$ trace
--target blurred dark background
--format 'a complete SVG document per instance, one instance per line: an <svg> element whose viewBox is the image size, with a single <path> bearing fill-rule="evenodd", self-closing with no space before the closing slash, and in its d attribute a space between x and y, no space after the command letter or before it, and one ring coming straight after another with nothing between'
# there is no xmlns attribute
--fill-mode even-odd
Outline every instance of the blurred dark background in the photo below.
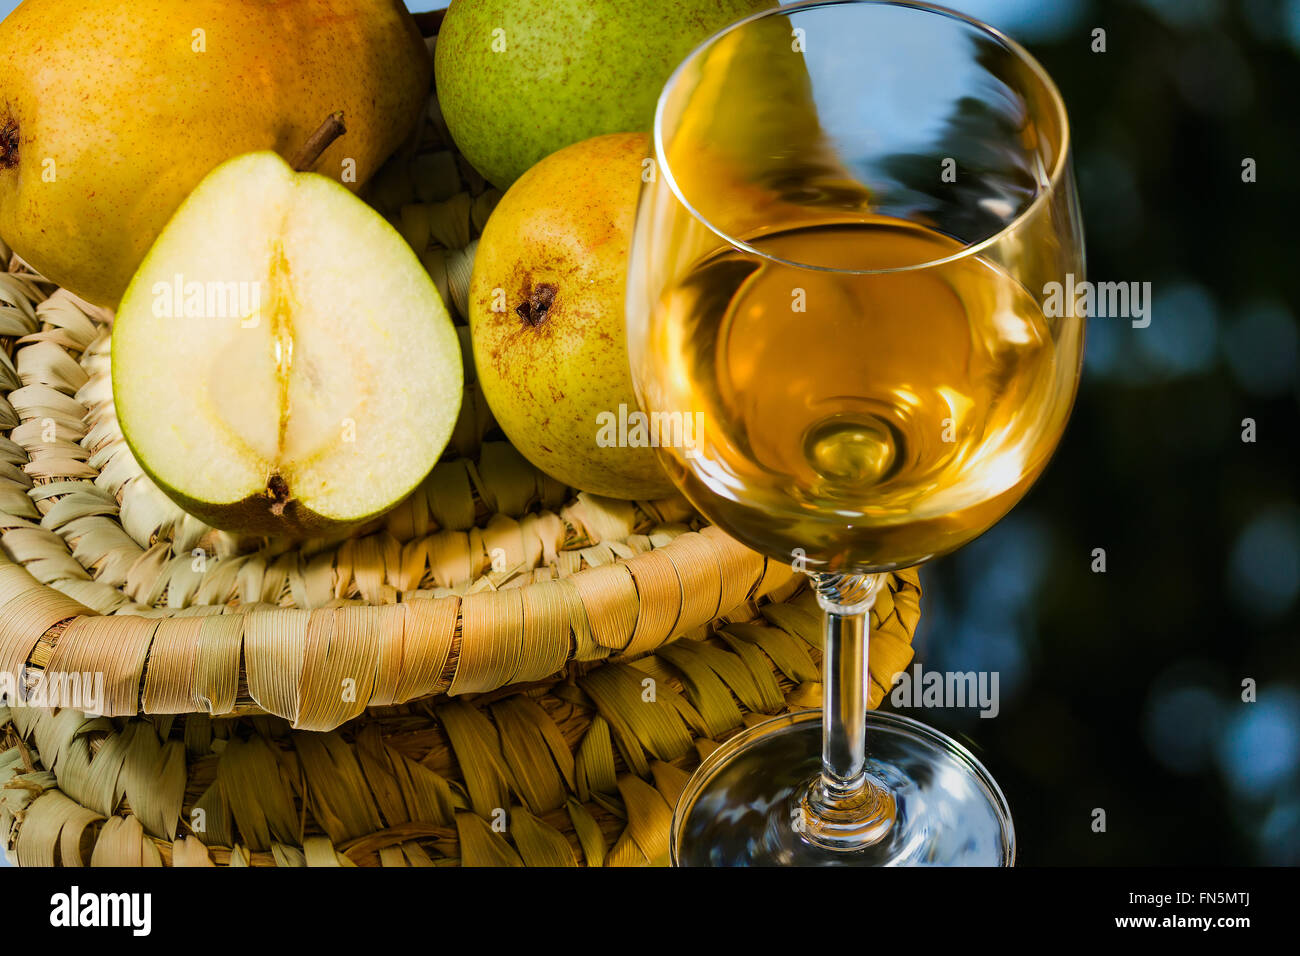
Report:
<svg viewBox="0 0 1300 956"><path fill-rule="evenodd" d="M1020 506L981 540L922 571L926 594L916 656L927 670L999 672L1001 712L981 720L976 709L910 712L964 740L991 769L1012 804L1022 864L1300 864L1300 649L1297 642L1297 597L1300 586L1297 342L1297 156L1300 152L1300 0L956 0L947 4L1000 27L1029 46L1056 79L1068 104L1087 236L1088 279L1153 283L1151 326L1134 329L1126 318L1090 319L1082 388L1067 435L1046 475ZM1242 182L1246 158L1255 159L1257 182ZM1243 442L1243 419L1254 419L1255 442ZM1093 52L1095 29L1105 30L1105 53ZM1093 572L1096 548L1105 549L1105 573ZM1105 833L1092 828L1096 808L1105 810ZM1255 683L1255 701L1242 700L1248 678Z"/></svg>

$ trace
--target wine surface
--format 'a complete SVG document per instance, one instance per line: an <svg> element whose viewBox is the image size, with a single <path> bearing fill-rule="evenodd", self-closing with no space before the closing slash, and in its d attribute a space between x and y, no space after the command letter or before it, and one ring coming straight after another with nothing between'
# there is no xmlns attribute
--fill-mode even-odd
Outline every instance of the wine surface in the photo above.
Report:
<svg viewBox="0 0 1300 956"><path fill-rule="evenodd" d="M660 364L654 405L698 414L702 427L693 448L670 450L668 459L689 498L711 519L752 547L778 559L806 558L808 566L875 571L908 566L954 549L988 528L1013 505L1042 470L1065 425L1077 380L1079 335L1064 334L1056 341L1037 301L1012 276L974 255L915 269L961 253L959 242L915 224L883 218L862 222L830 222L751 237L746 243L762 255L729 246L701 260L661 296L647 358Z"/></svg>

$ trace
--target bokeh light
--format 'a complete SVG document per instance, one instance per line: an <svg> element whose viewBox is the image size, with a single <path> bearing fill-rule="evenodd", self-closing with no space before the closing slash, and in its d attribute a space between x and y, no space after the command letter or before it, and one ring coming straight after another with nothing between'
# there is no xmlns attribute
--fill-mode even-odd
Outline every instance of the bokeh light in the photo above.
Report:
<svg viewBox="0 0 1300 956"><path fill-rule="evenodd" d="M1255 516L1242 530L1233 545L1229 560L1229 584L1238 604L1248 615L1259 618L1276 618L1292 608L1300 591L1300 511L1292 504L1271 507Z"/></svg>
<svg viewBox="0 0 1300 956"><path fill-rule="evenodd" d="M1229 787L1245 799L1264 799L1287 788L1293 795L1300 768L1300 694L1292 687L1277 689L1266 685L1260 688L1258 702L1241 704L1229 717L1224 731L1218 739L1217 756L1222 774Z"/></svg>

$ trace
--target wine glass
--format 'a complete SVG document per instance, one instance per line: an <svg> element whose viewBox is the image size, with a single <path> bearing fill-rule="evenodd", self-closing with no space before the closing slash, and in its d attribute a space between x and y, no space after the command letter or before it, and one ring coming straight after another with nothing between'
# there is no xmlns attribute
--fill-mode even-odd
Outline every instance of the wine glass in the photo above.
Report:
<svg viewBox="0 0 1300 956"><path fill-rule="evenodd" d="M633 242L628 292L629 343L637 394L645 413L692 416L693 440L661 443L660 457L682 492L710 520L756 551L807 571L825 614L824 707L763 722L721 745L696 772L676 808L671 852L678 865L1012 865L1016 846L1008 807L993 778L964 747L913 719L867 711L867 623L883 574L950 552L988 529L1018 501L1044 468L1066 425L1080 373L1084 321L1070 294L1083 277L1083 244L1062 99L1047 73L1019 45L979 22L926 3L814 0L755 15L711 37L679 66L660 97Z"/></svg>

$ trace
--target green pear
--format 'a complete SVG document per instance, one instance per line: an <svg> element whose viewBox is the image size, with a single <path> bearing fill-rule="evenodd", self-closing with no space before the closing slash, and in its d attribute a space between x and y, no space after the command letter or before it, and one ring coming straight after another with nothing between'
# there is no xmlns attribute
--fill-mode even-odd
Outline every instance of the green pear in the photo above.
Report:
<svg viewBox="0 0 1300 956"><path fill-rule="evenodd" d="M435 72L440 105L454 141L471 164L491 182L504 190L537 161L566 146L601 134L650 130L657 98L673 69L696 45L727 24L776 5L769 0L453 0L437 37Z"/></svg>
<svg viewBox="0 0 1300 956"><path fill-rule="evenodd" d="M380 215L339 184L318 174L296 173L276 154L262 151L228 161L205 178L160 235L123 298L112 332L112 375L116 413L132 453L157 485L187 512L224 531L272 536L318 537L364 523L399 503L427 476L444 450L458 416L463 383L460 341L435 286L406 242Z"/></svg>
<svg viewBox="0 0 1300 956"><path fill-rule="evenodd" d="M650 499L669 495L675 489L649 445L623 441L616 421L638 412L626 342L625 305L629 249L649 137L636 133L597 137L563 149L534 166L509 189L489 219L477 249L470 290L470 327L477 378L496 420L517 449L538 468L570 486L604 496L629 499Z"/></svg>
<svg viewBox="0 0 1300 956"><path fill-rule="evenodd" d="M115 308L144 256L175 210L206 174L223 161L246 152L269 149L292 157L329 115L342 111L349 134L326 150L312 168L357 190L405 139L425 104L431 67L427 47L400 0L84 0L26 0L0 24L0 235L19 255L47 277L97 305Z"/></svg>

